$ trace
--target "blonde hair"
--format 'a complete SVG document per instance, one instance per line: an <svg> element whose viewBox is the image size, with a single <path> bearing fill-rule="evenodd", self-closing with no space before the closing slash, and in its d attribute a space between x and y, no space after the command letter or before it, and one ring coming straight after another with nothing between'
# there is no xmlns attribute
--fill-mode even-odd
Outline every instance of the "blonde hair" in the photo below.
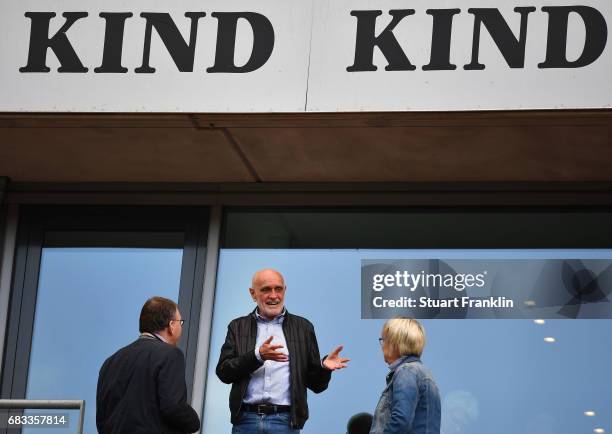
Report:
<svg viewBox="0 0 612 434"><path fill-rule="evenodd" d="M425 333L421 324L417 320L401 317L388 320L384 325L382 332L382 337L390 350L397 356L400 357L407 355L411 355L420 357L425 346Z"/></svg>

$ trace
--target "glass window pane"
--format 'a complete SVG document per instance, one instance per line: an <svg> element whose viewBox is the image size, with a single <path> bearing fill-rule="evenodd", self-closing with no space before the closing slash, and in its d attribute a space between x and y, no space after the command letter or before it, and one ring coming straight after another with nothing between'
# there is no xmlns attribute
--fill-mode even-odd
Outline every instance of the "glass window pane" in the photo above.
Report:
<svg viewBox="0 0 612 434"><path fill-rule="evenodd" d="M138 338L139 316L141 307L147 298L157 294L178 301L183 248L77 247L44 247L42 253L36 309L26 397L30 399L86 399L86 415L84 433L95 433L95 395L98 372L104 360L118 349ZM71 426L69 430L40 428L24 430L27 434L56 434L76 432L77 415L71 415Z"/></svg>
<svg viewBox="0 0 612 434"><path fill-rule="evenodd" d="M549 434L574 434L578 432L592 432L596 426L612 427L612 396L609 392L610 377L612 328L606 320L552 320L541 326L530 320L423 320L428 340L423 357L424 363L432 370L442 395L442 432L480 434L500 433ZM228 401L230 387L221 383L214 372L229 321L250 311L256 307L248 293L251 276L258 269L271 267L283 272L287 283L286 306L290 312L306 317L314 324L322 356L341 343L345 345L344 353L352 360L348 369L334 373L328 390L319 395L309 393L310 418L302 434L345 433L347 420L358 412L373 412L384 385L387 371L378 341L384 320L361 320L360 297L360 260L373 258L506 259L579 258L612 259L612 250L463 250L255 249L223 249L220 255L203 426L205 433L229 434L231 429ZM589 418L583 413L590 410L596 411L597 418ZM552 335L557 341L552 345L543 340Z"/></svg>

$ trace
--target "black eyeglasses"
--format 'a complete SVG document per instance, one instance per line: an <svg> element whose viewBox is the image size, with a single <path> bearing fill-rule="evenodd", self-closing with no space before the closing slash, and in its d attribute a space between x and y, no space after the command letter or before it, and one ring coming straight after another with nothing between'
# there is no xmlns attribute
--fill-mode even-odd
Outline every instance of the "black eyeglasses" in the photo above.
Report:
<svg viewBox="0 0 612 434"><path fill-rule="evenodd" d="M378 338L379 344L382 346L384 342L384 338Z"/></svg>
<svg viewBox="0 0 612 434"><path fill-rule="evenodd" d="M183 319L179 320L174 319L169 321L171 322L173 321L180 322L181 327L184 324L185 320Z"/></svg>

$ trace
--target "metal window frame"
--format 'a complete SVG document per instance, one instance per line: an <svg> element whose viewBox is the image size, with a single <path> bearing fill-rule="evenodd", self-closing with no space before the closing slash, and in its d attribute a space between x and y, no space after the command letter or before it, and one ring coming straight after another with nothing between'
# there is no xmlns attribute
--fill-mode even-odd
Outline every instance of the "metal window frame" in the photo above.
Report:
<svg viewBox="0 0 612 434"><path fill-rule="evenodd" d="M69 207L62 206L44 207L22 207L18 231L8 318L8 327L6 337L1 383L1 398L20 399L25 398L39 275L44 232L48 230L59 231L111 231L116 230L136 232L147 231L182 231L185 235L179 295L179 307L188 320L184 327L183 338L180 345L185 353L187 366L187 382L194 374L200 318L198 313L202 297L203 275L205 263L209 210L203 207L93 207L89 206Z"/></svg>
<svg viewBox="0 0 612 434"><path fill-rule="evenodd" d="M193 407L199 415L201 420L203 420L204 400L205 400L207 376L208 372L210 341L212 329L212 322L216 289L218 262L220 247L221 232L223 220L223 213L221 205L215 205L211 210L209 226L205 276L200 314L199 336L197 348L196 365L197 369L194 376L192 400L191 401Z"/></svg>
<svg viewBox="0 0 612 434"><path fill-rule="evenodd" d="M590 205L580 206L573 204L561 205L457 206L450 207L443 204L432 206L383 206L375 207L353 206L329 206L323 207L301 206L229 206L224 208L224 223L219 248L244 248L249 249L270 248L323 249L343 248L354 249L381 249L404 248L424 249L491 248L511 249L542 248L570 248L583 249L612 247L612 230L603 227L600 234L589 234L590 238L575 240L563 233L557 234L559 239L552 237L554 225L542 220L559 216L577 214L594 217L601 214L607 220L612 213L612 203L595 206ZM349 220L351 215L386 217L401 215L414 216L423 221L429 215L444 217L447 223L446 227L452 227L451 233L447 238L448 244L434 245L429 238L424 246L422 236L405 236L410 239L400 246L388 242L389 233L379 233L380 239L373 243L364 244L357 234L349 233L350 225L343 225L338 232L350 234L350 243L344 242L340 244L333 240L334 232L324 233L331 228L324 226L322 231L315 234L309 233L308 242L305 246L300 237L292 237L290 245L278 240L267 241L263 244L243 239L238 243L229 236L230 224L226 222L228 214L249 214L248 222L251 227L256 223L258 214L270 214L279 218L279 222L298 229L306 227L305 222L291 222L291 216L314 214L323 217L327 214L336 218L346 215ZM460 222L452 220L461 217L472 219L472 215L484 219L489 215L498 220L497 230L504 232L508 226L499 221L516 215L520 215L529 214L530 223L538 223L534 227L542 229L536 233L526 234L517 240L509 238L505 240L494 238L491 230L486 231L484 236L478 237L473 234L465 236L459 232L456 226ZM378 233L379 226L370 227L370 233ZM265 234L270 226L266 225L263 230L256 231Z"/></svg>
<svg viewBox="0 0 612 434"><path fill-rule="evenodd" d="M5 193L7 189L9 182L9 178L5 176L0 176L0 206L4 201Z"/></svg>
<svg viewBox="0 0 612 434"><path fill-rule="evenodd" d="M0 318L3 318L0 322L0 343L2 343L0 350L0 360L3 360L6 334L8 323L8 315L10 302L11 286L13 275L13 271L19 215L19 205L10 205L6 211L5 227L0 229L4 231L3 238L0 268Z"/></svg>
<svg viewBox="0 0 612 434"><path fill-rule="evenodd" d="M19 204L90 204L107 205L130 204L145 205L270 206L295 206L336 207L355 206L372 207L395 206L519 206L563 206L567 205L588 206L612 205L612 182L508 182L468 183L464 182L390 183L173 183L27 183L12 182L7 192L5 202Z"/></svg>

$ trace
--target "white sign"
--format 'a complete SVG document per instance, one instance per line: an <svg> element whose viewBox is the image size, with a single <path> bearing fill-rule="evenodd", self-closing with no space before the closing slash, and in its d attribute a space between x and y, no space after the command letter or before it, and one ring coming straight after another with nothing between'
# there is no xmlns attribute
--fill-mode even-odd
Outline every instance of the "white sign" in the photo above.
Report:
<svg viewBox="0 0 612 434"><path fill-rule="evenodd" d="M415 111L610 108L612 104L612 48L608 44L612 7L610 0L538 0L493 2L484 0L317 0L173 0L107 0L100 2L77 0L22 0L2 3L0 21L3 37L0 42L0 112L325 112L348 111Z"/></svg>

